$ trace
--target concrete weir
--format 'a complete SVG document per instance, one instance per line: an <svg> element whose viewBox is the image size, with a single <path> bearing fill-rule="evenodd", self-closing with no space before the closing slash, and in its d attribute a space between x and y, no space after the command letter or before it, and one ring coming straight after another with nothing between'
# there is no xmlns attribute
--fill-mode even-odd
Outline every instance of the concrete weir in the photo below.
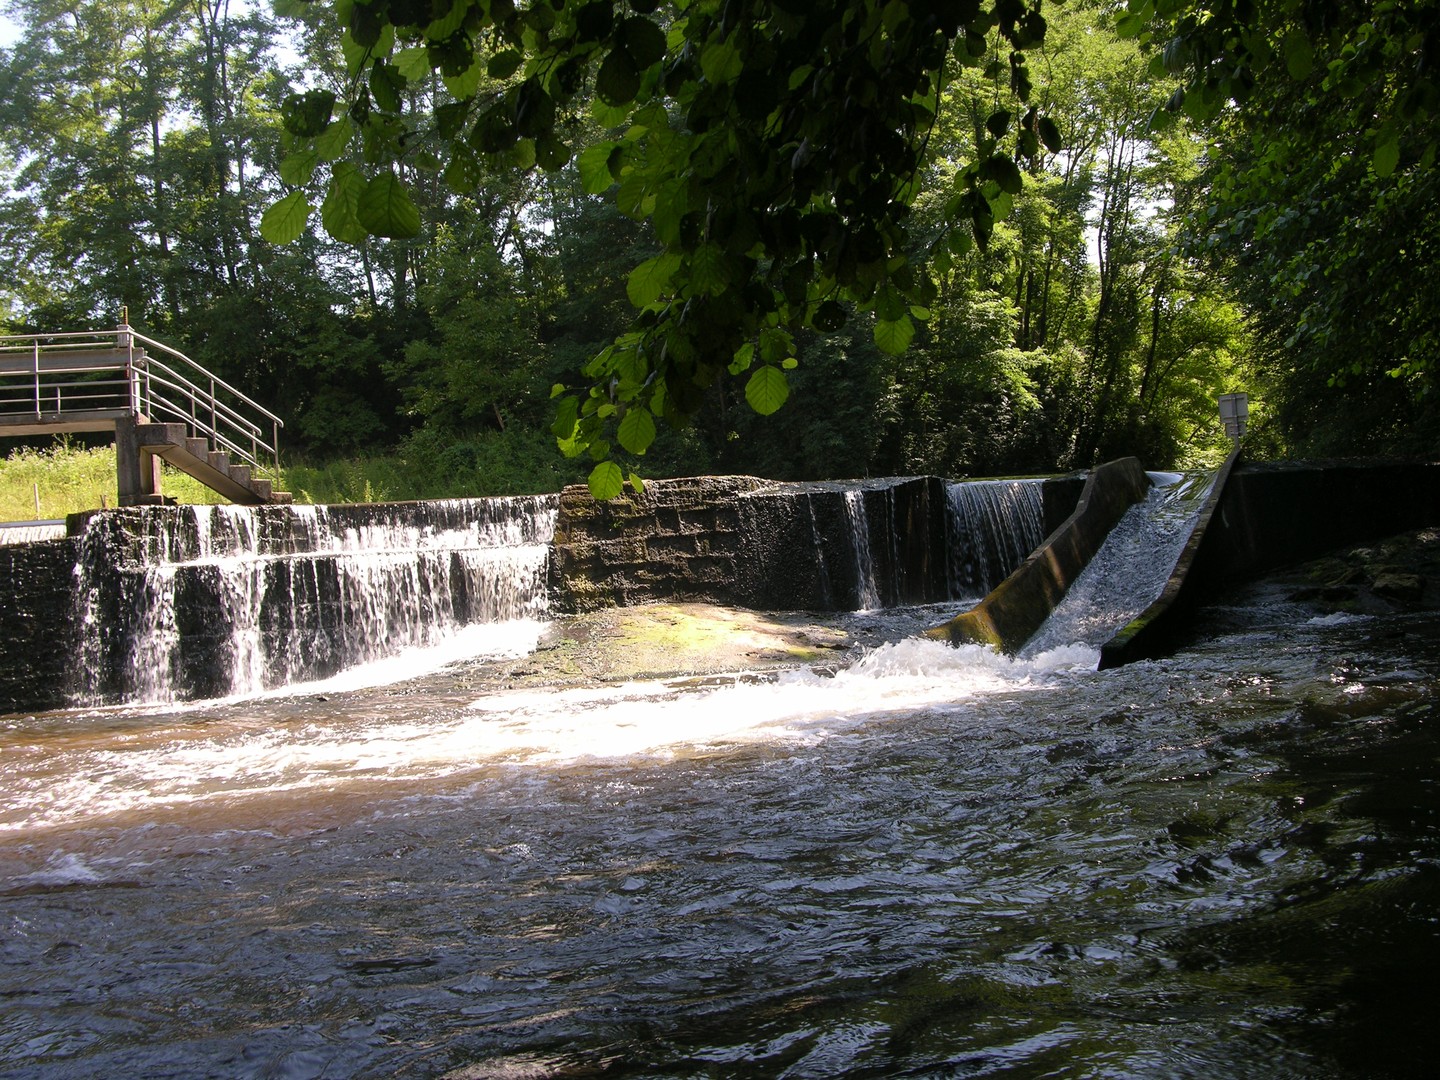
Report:
<svg viewBox="0 0 1440 1080"><path fill-rule="evenodd" d="M1017 569L975 607L928 631L926 636L954 644L977 643L990 645L1014 655L1044 622L1103 543L1110 530L1132 504L1144 498L1151 483L1138 459L1131 457L1104 464L1091 472L1074 512Z"/></svg>
<svg viewBox="0 0 1440 1080"><path fill-rule="evenodd" d="M1040 627L1132 504L1146 499L1151 478L1129 457L1080 475L1003 482L1023 486L1025 498L985 504L1027 507L1023 529L1009 511L986 523L1015 541L997 563L970 555L993 547L956 523L965 500L940 477L908 477L835 483L777 484L750 477L700 477L655 482L603 505L579 487L552 496L340 507L140 507L74 517L66 537L0 545L0 713L139 700L181 700L248 693L334 673L478 624L654 603L694 602L769 611L851 611L907 605L966 603L992 589L978 605L928 633L951 643L982 642L1016 654ZM1119 611L1121 621L1141 612L1102 648L1101 667L1163 654L1183 641L1189 610L1237 580L1355 543L1440 523L1440 464L1249 464L1232 458L1221 472L1178 556L1152 557L1159 599Z"/></svg>

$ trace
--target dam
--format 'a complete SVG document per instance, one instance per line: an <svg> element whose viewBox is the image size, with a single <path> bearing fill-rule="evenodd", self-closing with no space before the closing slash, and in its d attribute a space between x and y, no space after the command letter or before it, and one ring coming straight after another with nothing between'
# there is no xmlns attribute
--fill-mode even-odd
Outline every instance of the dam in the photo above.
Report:
<svg viewBox="0 0 1440 1080"><path fill-rule="evenodd" d="M1044 484L955 494L942 482L822 486L795 499L727 480L737 497L694 499L697 482L567 521L564 498L434 507L427 525L395 509L145 511L127 527L92 518L76 536L19 546L29 597L77 602L80 548L122 569L93 599L149 634L170 682L146 682L101 638L91 701L0 718L0 966L6 986L0 1067L6 1076L405 1076L1014 1075L1423 1076L1433 1039L1428 980L1440 953L1435 927L1440 641L1433 605L1356 613L1331 585L1393 558L1387 541L1309 572L1190 597L1183 642L1163 659L1101 670L1093 643L1006 653L918 636L1014 573L1012 538L896 567L910 531L975 494L998 517L1050 537ZM748 659L736 669L600 677L563 668L572 642L535 638L546 621L574 637L612 625L629 651L624 612L661 612L723 586L731 600L768 584L832 609L803 615L814 658ZM1190 573L1224 576L1314 534L1262 469L1242 488L1256 513L1216 506ZM450 630L427 641L416 625L374 610L332 626L347 590L382 581ZM291 657L302 682L257 689L246 656ZM387 625L406 650L346 667L335 659ZM192 626L230 587L256 614ZM1440 568L1440 537L1432 527L1406 541ZM1160 475L1146 492L1160 506L1180 482ZM1341 500L1345 477L1330 473L1313 487ZM177 614L144 621L168 588ZM784 621L750 612L744 632ZM25 629L7 605L7 634Z"/></svg>

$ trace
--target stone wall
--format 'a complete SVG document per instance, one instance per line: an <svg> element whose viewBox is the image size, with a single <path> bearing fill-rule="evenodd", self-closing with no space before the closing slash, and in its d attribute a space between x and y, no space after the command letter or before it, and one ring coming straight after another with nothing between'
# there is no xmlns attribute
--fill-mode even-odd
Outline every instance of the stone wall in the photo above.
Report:
<svg viewBox="0 0 1440 1080"><path fill-rule="evenodd" d="M642 495L629 490L610 502L596 502L584 486L569 487L561 493L552 560L552 594L561 610L582 611L608 606L639 604L664 600L705 600L722 604L742 603L736 583L742 547L739 496L763 487L763 481L750 477L700 477L648 482Z"/></svg>
<svg viewBox="0 0 1440 1080"><path fill-rule="evenodd" d="M772 610L854 610L872 603L887 606L941 601L948 598L945 482L935 477L903 478L852 483L777 484L750 477L704 477L650 482L642 495L630 491L608 503L596 503L584 486L563 491L554 544L552 593L559 608L572 611L663 601L699 601ZM876 596L866 599L862 582L873 584Z"/></svg>
<svg viewBox="0 0 1440 1080"><path fill-rule="evenodd" d="M74 614L74 573L80 543L72 538L0 546L0 694L0 714L64 705L64 696L78 648Z"/></svg>

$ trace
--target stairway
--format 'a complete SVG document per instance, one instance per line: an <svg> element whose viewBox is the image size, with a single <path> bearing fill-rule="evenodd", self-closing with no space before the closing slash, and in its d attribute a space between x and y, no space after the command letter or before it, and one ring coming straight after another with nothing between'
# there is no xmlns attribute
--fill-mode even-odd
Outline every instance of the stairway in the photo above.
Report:
<svg viewBox="0 0 1440 1080"><path fill-rule="evenodd" d="M115 431L118 497L121 505L162 504L160 460L164 460L236 504L289 503L290 494L273 489L280 476L278 447L281 419L179 351L138 333L123 319L116 329L0 336L0 435Z"/></svg>
<svg viewBox="0 0 1440 1080"><path fill-rule="evenodd" d="M207 438L188 436L186 425L181 423L150 423L136 425L136 435L140 452L160 458L174 467L199 481L233 503L250 505L290 503L291 493L275 491L272 479L254 476L251 465L233 463L227 451L214 449ZM153 496L154 501L161 501L161 497Z"/></svg>

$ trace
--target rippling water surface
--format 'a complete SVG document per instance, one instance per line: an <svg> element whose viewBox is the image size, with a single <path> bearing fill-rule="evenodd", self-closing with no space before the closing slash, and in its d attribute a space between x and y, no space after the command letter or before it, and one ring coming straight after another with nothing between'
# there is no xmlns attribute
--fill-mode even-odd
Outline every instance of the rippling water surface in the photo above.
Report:
<svg viewBox="0 0 1440 1080"><path fill-rule="evenodd" d="M1439 635L1433 617L1326 618L1254 597L1206 614L1197 642L1172 660L1095 673L1093 652L1066 648L1020 663L916 642L884 646L837 675L799 670L775 678L481 693L459 668L366 689L331 688L168 711L127 709L0 719L0 1075L35 1077L1049 1076L1352 1077L1429 1075L1440 948Z"/></svg>

